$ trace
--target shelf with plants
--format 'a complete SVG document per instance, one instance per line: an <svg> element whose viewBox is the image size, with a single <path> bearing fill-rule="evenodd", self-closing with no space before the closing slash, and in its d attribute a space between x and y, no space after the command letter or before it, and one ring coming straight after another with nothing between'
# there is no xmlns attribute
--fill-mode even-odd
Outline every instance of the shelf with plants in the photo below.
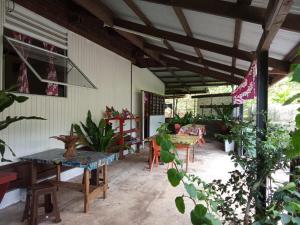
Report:
<svg viewBox="0 0 300 225"><path fill-rule="evenodd" d="M116 113L113 117L105 119L106 123L112 123L116 126L116 130L115 133L117 134L118 138L117 142L115 144L114 148L118 148L119 150L119 157L120 159L124 158L124 150L130 148L134 145L136 146L136 150L139 151L141 143L140 132L140 117L138 116L134 116L130 113L124 113L124 109L122 114ZM128 129L125 128L127 124L125 123L130 122L130 128Z"/></svg>

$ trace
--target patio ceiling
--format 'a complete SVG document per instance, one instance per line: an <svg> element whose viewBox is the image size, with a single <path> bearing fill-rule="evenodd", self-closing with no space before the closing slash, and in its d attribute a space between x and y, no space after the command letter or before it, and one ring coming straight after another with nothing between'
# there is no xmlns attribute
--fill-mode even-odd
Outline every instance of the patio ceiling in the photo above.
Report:
<svg viewBox="0 0 300 225"><path fill-rule="evenodd" d="M166 84L166 93L181 93L204 92L207 86L215 85L240 84L258 49L269 49L269 67L270 85L282 78L288 73L291 62L300 62L300 58L296 56L296 50L300 45L300 0L279 0L275 1L255 0L232 0L228 1L214 0L131 0L73 0L79 7L76 11L84 10L80 13L80 17L87 16L85 10L97 18L89 18L88 22L97 19L102 27L98 29L109 37L97 37L98 39L102 38L110 49L128 58L139 67L149 68L154 74ZM39 6L32 6L26 1L16 1L19 3L34 8ZM60 16L51 18L59 22ZM60 1L56 1L56 4L65 4ZM96 34L94 30L85 36L90 36L92 32ZM62 10L66 7L56 7ZM115 46L121 46L117 50ZM51 10L48 6L49 15ZM123 41L118 41L122 37Z"/></svg>

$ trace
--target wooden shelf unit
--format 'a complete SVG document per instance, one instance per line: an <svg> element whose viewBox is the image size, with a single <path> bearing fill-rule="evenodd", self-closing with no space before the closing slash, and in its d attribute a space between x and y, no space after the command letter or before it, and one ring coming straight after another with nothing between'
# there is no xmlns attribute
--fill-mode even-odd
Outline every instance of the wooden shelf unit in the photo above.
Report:
<svg viewBox="0 0 300 225"><path fill-rule="evenodd" d="M136 145L137 152L138 150L139 152L141 143L142 143L140 133L141 135L140 124L140 116L136 116L132 118L120 118L122 117L109 118L105 119L106 123L110 123L113 121L117 121L118 129L120 130L116 133L118 134L120 139L119 139L118 144L120 147L119 156L120 160L124 158L124 152L125 148L124 147L125 145L129 146ZM124 131L125 122L127 122L127 121L131 123L130 128L131 129L125 130ZM130 135L131 139L129 140L125 140L124 134L125 136L126 134ZM133 133L136 133L135 137L131 137ZM136 126L133 129L132 126Z"/></svg>

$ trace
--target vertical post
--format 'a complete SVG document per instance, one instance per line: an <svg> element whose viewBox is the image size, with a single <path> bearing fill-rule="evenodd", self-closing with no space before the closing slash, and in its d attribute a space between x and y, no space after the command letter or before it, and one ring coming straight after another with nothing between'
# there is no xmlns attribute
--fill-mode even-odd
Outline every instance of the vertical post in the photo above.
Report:
<svg viewBox="0 0 300 225"><path fill-rule="evenodd" d="M175 113L175 95L173 95L173 99L172 110L172 116L174 119Z"/></svg>
<svg viewBox="0 0 300 225"><path fill-rule="evenodd" d="M2 57L3 49L3 36L5 16L5 9L6 9L5 5L6 1L4 0L0 0L0 44L0 54L1 52L0 61L0 89L1 91L4 87L2 86L3 76L3 55Z"/></svg>
<svg viewBox="0 0 300 225"><path fill-rule="evenodd" d="M261 174L260 172L264 166L264 162L265 160L260 148L261 142L266 139L267 118L268 104L268 51L262 51L257 53L257 112L256 119L257 131L257 135L256 133L257 139L257 179L260 180L261 178ZM256 201L256 212L258 215L264 213L266 205L266 181L265 179L259 189L260 195Z"/></svg>
<svg viewBox="0 0 300 225"><path fill-rule="evenodd" d="M239 120L242 121L243 121L243 112L244 108L242 103L239 107Z"/></svg>

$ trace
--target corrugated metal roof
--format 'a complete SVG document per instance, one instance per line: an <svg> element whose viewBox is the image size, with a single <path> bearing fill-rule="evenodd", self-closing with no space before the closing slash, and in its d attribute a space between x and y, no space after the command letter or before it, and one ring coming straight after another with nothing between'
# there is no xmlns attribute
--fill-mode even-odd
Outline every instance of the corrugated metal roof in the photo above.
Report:
<svg viewBox="0 0 300 225"><path fill-rule="evenodd" d="M235 26L235 19L227 18L190 10L182 9L194 37L195 38L231 47L233 46ZM184 30L172 7L164 5L144 1L132 0L151 22L155 28L157 28L183 35L187 35ZM280 30L271 45L269 53L270 57L282 60L287 54L300 40L300 33L293 32L285 30ZM238 45L239 49L251 52L255 52L263 31L262 26L260 25L243 21L242 24L240 40ZM102 0L114 13L117 17L141 24L144 24L122 0ZM232 57L204 50L200 51L205 59L232 66ZM180 52L193 56L197 56L193 47L169 41L174 50ZM250 62L238 59L236 61L236 67L241 69L248 70ZM166 48L162 40L158 42L157 38L144 38L146 42L162 47ZM266 0L253 0L251 6L266 8L268 3ZM300 14L300 0L295 0L290 13ZM208 67L209 69L221 72L231 77L230 73ZM169 72L154 73L160 75L173 75ZM176 74L188 74L188 72L180 71L175 71ZM184 60L192 65L202 66L200 64ZM235 3L237 0L226 0L226 1ZM178 60L177 57L167 56ZM154 70L159 68L149 68Z"/></svg>

